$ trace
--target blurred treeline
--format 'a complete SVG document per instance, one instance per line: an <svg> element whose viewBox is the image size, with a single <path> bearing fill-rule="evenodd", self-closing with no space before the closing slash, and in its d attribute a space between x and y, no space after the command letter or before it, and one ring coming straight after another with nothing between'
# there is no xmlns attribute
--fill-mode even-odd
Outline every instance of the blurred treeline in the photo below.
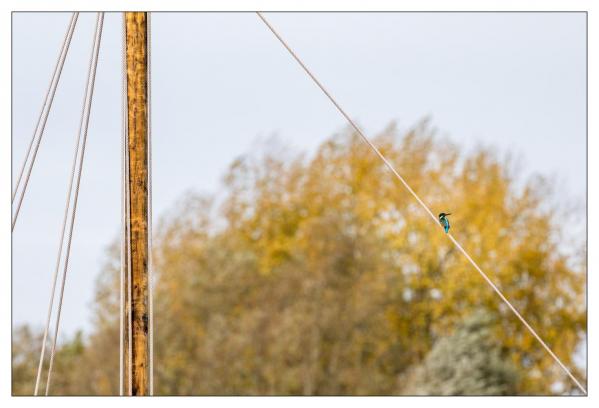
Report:
<svg viewBox="0 0 599 408"><path fill-rule="evenodd" d="M312 156L298 155L276 144L235 160L224 178L223 197L190 195L160 221L154 244L157 281L155 293L155 394L268 395L489 394L549 394L575 391L571 382L482 279L358 136L348 131L332 136ZM579 379L585 379L585 372L577 369L572 358L586 333L584 245L568 242L569 256L561 249L564 223L556 222L557 212L548 183L538 176L524 181L511 161L499 158L492 150L481 148L469 153L439 137L426 121L401 134L393 125L376 137L375 143L435 213L452 212L452 232ZM109 249L106 265L98 279L94 310L94 331L64 341L57 354L51 394L118 394L119 250L117 242ZM24 326L13 333L13 394L32 394L39 354L40 334Z"/></svg>

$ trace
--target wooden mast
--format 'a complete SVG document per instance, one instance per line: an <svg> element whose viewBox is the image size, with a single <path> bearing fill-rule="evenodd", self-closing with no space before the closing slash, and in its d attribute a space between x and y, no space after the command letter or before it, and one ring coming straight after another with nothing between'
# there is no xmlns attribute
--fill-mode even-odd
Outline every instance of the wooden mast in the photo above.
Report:
<svg viewBox="0 0 599 408"><path fill-rule="evenodd" d="M128 116L129 194L129 246L131 253L130 265L131 271L131 281L125 285L127 292L131 287L131 308L127 307L126 322L132 321L132 337L130 348L127 340L125 350L126 371L131 373L131 395L149 395L149 357L148 318L149 305L148 262L149 258L148 247L148 116L147 102L148 98L147 17L146 12L125 12L126 28L127 103ZM130 371L128 365L131 360ZM131 347L131 356L128 355Z"/></svg>

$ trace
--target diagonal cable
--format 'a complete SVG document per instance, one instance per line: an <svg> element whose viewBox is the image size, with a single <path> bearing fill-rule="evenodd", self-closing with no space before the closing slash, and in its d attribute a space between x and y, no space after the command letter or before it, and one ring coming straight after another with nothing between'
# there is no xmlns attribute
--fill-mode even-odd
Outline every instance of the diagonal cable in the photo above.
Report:
<svg viewBox="0 0 599 408"><path fill-rule="evenodd" d="M52 345L45 394L48 395L51 381L51 377L53 366L58 336L67 273L75 219L77 207L79 192L87 139L89 122L91 110L100 46L103 26L104 13L98 13L92 49L91 60L85 94L83 112L80 125L79 133L82 133L82 140L80 157L78 165L76 182L75 187L72 212L70 220L61 285Z"/></svg>
<svg viewBox="0 0 599 408"><path fill-rule="evenodd" d="M147 12L147 89L148 107L147 116L148 138L148 149L147 153L148 161L148 247L149 257L148 262L149 298L148 297L149 308L149 395L154 396L154 311L153 304L154 280L153 243L153 238L152 220L153 216L152 209L152 118L152 103L151 58L151 51L152 47L151 40L151 13Z"/></svg>
<svg viewBox="0 0 599 408"><path fill-rule="evenodd" d="M59 53L53 73L43 102L33 134L31 139L20 171L11 198L11 202L14 202L15 197L19 187L25 168L30 156L32 147L37 135L42 118L48 114L51 106L46 109L50 95L57 85L62 71L62 67L65 61L72 36L78 17L79 12L74 12L71 17L63 42L61 49Z"/></svg>
<svg viewBox="0 0 599 408"><path fill-rule="evenodd" d="M76 166L81 140L81 131L79 130L76 138L76 142L71 169L71 173L68 187L62 226L59 243L59 247L57 257L52 283L51 292L48 306L48 310L41 350L34 391L34 396L38 395L40 381L49 329L52 313L57 280L61 260L62 256L64 239L70 204L72 193L72 189ZM83 111L80 120L83 121ZM87 90L84 99L87 99Z"/></svg>
<svg viewBox="0 0 599 408"><path fill-rule="evenodd" d="M14 203L24 172L27 167L27 172L22 189L12 221L11 231L14 229L32 171L43 135L47 121L54 99L57 88L68 52L77 21L79 13L75 12L72 16L66 33L46 95L31 139L18 177L12 194L11 203ZM32 158L29 166L26 166L32 153ZM33 154L31 151L33 147Z"/></svg>
<svg viewBox="0 0 599 408"><path fill-rule="evenodd" d="M304 70L344 117L354 129L379 157L388 168L399 180L418 202L421 206L429 215L439 228L440 226L436 218L432 212L379 150L360 129L325 88L290 47L274 28L264 17L261 12L255 12L258 16ZM485 280L529 331L539 342L548 353L586 396L586 390L570 371L553 352L542 339L517 310L507 299L498 288L455 239L451 234L446 234L447 236Z"/></svg>
<svg viewBox="0 0 599 408"><path fill-rule="evenodd" d="M121 251L120 274L120 320L119 343L119 395L124 397L124 380L125 376L124 351L125 309L125 281L126 271L129 259L127 250L128 246L127 232L128 226L126 210L128 197L127 190L126 160L128 140L127 137L127 98L126 47L126 27L125 14L122 12L121 37L122 46L121 55L121 84L122 88L121 101L122 105L121 120L121 146L122 150L121 163Z"/></svg>

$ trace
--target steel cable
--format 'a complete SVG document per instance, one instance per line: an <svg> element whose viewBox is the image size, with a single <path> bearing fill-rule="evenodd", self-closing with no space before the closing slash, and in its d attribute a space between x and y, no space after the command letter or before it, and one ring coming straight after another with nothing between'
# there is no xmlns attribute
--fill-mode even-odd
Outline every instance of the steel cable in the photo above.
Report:
<svg viewBox="0 0 599 408"><path fill-rule="evenodd" d="M440 229L441 227L433 213L383 155L364 133L360 129L313 74L268 21L264 17L261 12L255 12L258 16L297 62L333 104L365 142L370 146L388 168L392 172L419 203ZM540 343L548 353L586 396L587 391L570 371L552 351L530 325L507 299L497 287L455 239L451 234L446 234L448 237L485 280L529 331Z"/></svg>
<svg viewBox="0 0 599 408"><path fill-rule="evenodd" d="M61 76L77 21L79 13L73 13L63 43L51 81L33 134L14 189L11 200L11 204L13 203L19 188L23 174L30 156L32 147L35 143L31 162L27 169L27 173L24 182L23 188L20 195L15 212L12 219L11 231L13 231L22 205L32 171L43 136L45 128ZM39 129L39 136L36 143L35 141Z"/></svg>
<svg viewBox="0 0 599 408"><path fill-rule="evenodd" d="M45 353L46 346L49 329L53 307L55 293L58 274L62 252L64 239L64 235L66 226L74 176L81 137L81 133L79 132L76 138L76 142L71 169L71 174L67 191L67 195L59 244L57 259L52 281L51 293L48 305L48 309L47 316L40 355L34 390L34 396L38 395L39 386ZM73 25L73 17L70 24Z"/></svg>
<svg viewBox="0 0 599 408"><path fill-rule="evenodd" d="M151 75L151 13L147 12L147 67L148 65L147 80L148 116L147 118L148 136L148 229L148 252L149 260L148 264L149 296L149 389L149 393L152 397L154 388L154 350L153 346L154 332L153 295L154 288L153 255L152 202L152 112L151 106L152 106L151 90L152 86Z"/></svg>
<svg viewBox="0 0 599 408"><path fill-rule="evenodd" d="M85 153L92 102L101 40L103 26L104 12L99 12L97 18L96 27L90 60L91 61L89 70L84 99L82 119L80 123L80 134L82 131L82 140L80 158L79 158L72 210L69 227L61 285L60 295L58 303L57 314L50 358L45 394L49 395L50 384L58 336L67 273L75 219L76 213Z"/></svg>
<svg viewBox="0 0 599 408"><path fill-rule="evenodd" d="M127 137L127 106L126 51L126 27L125 14L122 12L122 61L121 72L122 78L121 101L122 105L121 130L121 146L122 150L121 163L121 253L120 276L120 317L119 340L119 395L124 396L124 340L125 322L124 318L125 310L125 264L128 264L127 239L127 217L126 213L128 194L126 171Z"/></svg>

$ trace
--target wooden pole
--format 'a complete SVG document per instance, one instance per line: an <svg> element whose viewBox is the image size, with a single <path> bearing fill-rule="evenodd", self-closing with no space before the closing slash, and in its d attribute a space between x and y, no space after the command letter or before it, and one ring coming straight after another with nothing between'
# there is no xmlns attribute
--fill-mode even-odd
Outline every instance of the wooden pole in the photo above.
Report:
<svg viewBox="0 0 599 408"><path fill-rule="evenodd" d="M131 252L130 266L131 270L131 280L125 287L131 287L131 308L128 312L127 321L132 321L131 362L131 395L149 395L149 381L148 296L148 170L148 145L147 84L148 65L147 52L147 12L127 12L125 16L126 22L127 103L128 113L129 194L130 220L129 224L130 238L129 245ZM129 347L126 347L126 361L129 361Z"/></svg>

